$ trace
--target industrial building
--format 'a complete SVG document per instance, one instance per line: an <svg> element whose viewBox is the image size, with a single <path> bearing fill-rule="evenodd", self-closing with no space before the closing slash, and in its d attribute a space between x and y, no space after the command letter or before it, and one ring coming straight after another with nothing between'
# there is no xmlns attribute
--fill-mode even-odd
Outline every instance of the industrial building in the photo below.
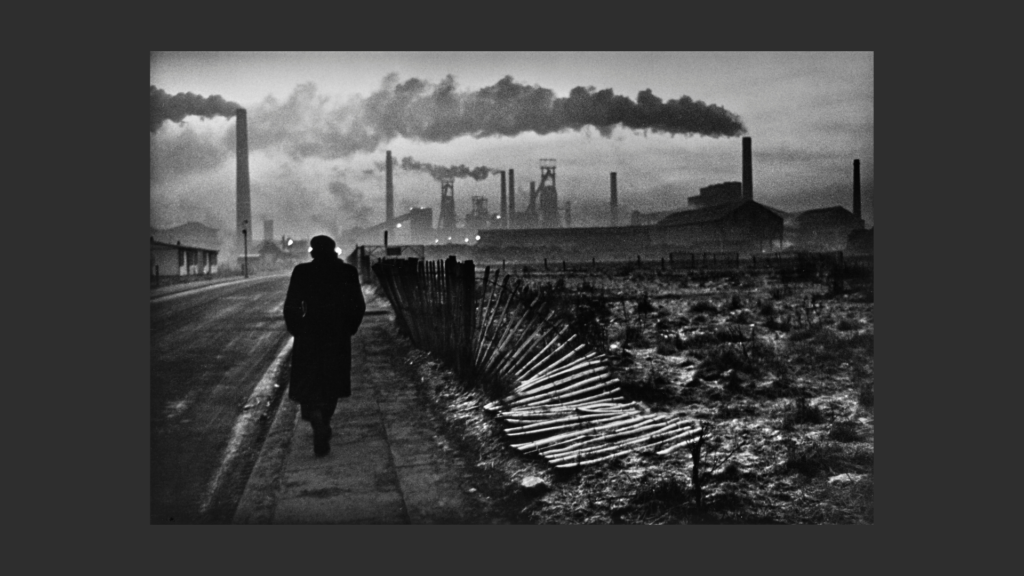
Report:
<svg viewBox="0 0 1024 576"><path fill-rule="evenodd" d="M792 244L805 249L826 251L833 250L842 250L846 245L851 232L864 229L864 221L856 216L848 210L840 206L835 206L824 208L814 209L801 212L793 216L788 227L786 237Z"/></svg>
<svg viewBox="0 0 1024 576"><path fill-rule="evenodd" d="M688 205L699 208L739 201L743 199L743 191L741 182L735 181L733 182L725 182L701 188L700 187L698 196L690 196L688 199Z"/></svg>
<svg viewBox="0 0 1024 576"><path fill-rule="evenodd" d="M860 169L860 162L857 158L853 163L853 213L842 206L835 206L808 210L791 215L786 221L786 241L801 249L816 251L844 250L850 242L851 233L864 230L865 224L861 212ZM857 236L859 244L865 242Z"/></svg>
<svg viewBox="0 0 1024 576"><path fill-rule="evenodd" d="M412 207L407 214L395 215L392 151L386 151L385 220L374 227L351 231L347 236L358 244L383 244L387 233L391 244L461 244L475 240L479 248L536 248L609 252L631 252L650 248L683 250L759 252L793 246L800 249L843 250L851 233L865 228L860 213L859 160L854 161L854 212L836 206L789 214L753 200L752 142L750 136L742 139L742 180L717 183L699 189L699 195L687 198L689 208L651 213L632 212L629 226L620 226L617 172L610 172L609 226L573 228L569 201L559 208L555 159L540 159L540 185L531 180L525 210L516 211L515 170L500 171L499 213L489 213L485 196L473 196L471 209L460 228L456 215L453 178L442 178L439 215L435 226L431 207ZM238 110L237 235L251 227L245 110Z"/></svg>
<svg viewBox="0 0 1024 576"><path fill-rule="evenodd" d="M563 228L544 228L517 230L479 230L478 247L516 247L556 248L583 252L624 253L655 248L690 250L758 252L781 247L783 239L783 219L765 206L751 200L742 200L737 202L693 210L678 211L665 216L655 224L613 227Z"/></svg>
<svg viewBox="0 0 1024 576"><path fill-rule="evenodd" d="M151 249L151 278L156 278L174 276L192 276L216 274L218 270L218 250L185 245L178 242L174 244L158 241L151 237L150 245Z"/></svg>

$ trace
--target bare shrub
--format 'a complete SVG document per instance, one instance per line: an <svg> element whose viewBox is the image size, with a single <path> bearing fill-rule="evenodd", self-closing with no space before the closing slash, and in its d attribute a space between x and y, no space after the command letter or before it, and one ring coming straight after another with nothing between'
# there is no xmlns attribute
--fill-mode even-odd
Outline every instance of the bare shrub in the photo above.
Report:
<svg viewBox="0 0 1024 576"><path fill-rule="evenodd" d="M702 332L696 332L686 339L682 341L683 347L682 349L697 349L709 347L715 345L720 344L721 340L714 333Z"/></svg>
<svg viewBox="0 0 1024 576"><path fill-rule="evenodd" d="M752 313L748 310L741 310L740 312L731 317L729 321L734 323L741 324L752 324L754 321L754 317Z"/></svg>
<svg viewBox="0 0 1024 576"><path fill-rule="evenodd" d="M822 424L825 420L824 413L816 406L812 406L806 398L802 397L797 397L790 405L783 418L782 427L785 430L792 430L796 425L803 424Z"/></svg>
<svg viewBox="0 0 1024 576"><path fill-rule="evenodd" d="M706 300L702 300L695 303L690 306L689 311L695 313L707 313L714 314L718 312L718 308L711 302Z"/></svg>
<svg viewBox="0 0 1024 576"><path fill-rule="evenodd" d="M655 367L644 368L635 378L624 378L619 386L624 396L630 400L653 403L660 403L672 400L675 396L675 391L671 384L671 380Z"/></svg>
<svg viewBox="0 0 1024 576"><path fill-rule="evenodd" d="M788 471L795 472L808 477L814 477L826 472L833 474L851 472L866 472L873 469L874 458L871 448L860 445L847 446L841 443L822 441L811 441L801 445L789 445L785 466Z"/></svg>
<svg viewBox="0 0 1024 576"><path fill-rule="evenodd" d="M661 355L673 355L678 353L680 349L677 344L676 335L676 338L660 338L656 347L656 352ZM681 344L681 339L678 343Z"/></svg>
<svg viewBox="0 0 1024 576"><path fill-rule="evenodd" d="M828 437L833 440L840 442L853 442L861 440L861 436L858 430L858 426L857 422L849 420L835 421L830 427Z"/></svg>
<svg viewBox="0 0 1024 576"><path fill-rule="evenodd" d="M639 297L637 301L636 313L641 314L648 314L655 311L654 307L650 302L648 294L644 291Z"/></svg>
<svg viewBox="0 0 1024 576"><path fill-rule="evenodd" d="M842 319L837 323L836 328L841 331L848 331L855 330L859 328L859 324L855 322L851 321L847 319Z"/></svg>
<svg viewBox="0 0 1024 576"><path fill-rule="evenodd" d="M769 372L785 372L788 368L778 355L774 346L760 339L756 339L739 343L726 343L717 345L709 349L700 365L700 369L703 373L724 372L730 369L752 375L759 376Z"/></svg>
<svg viewBox="0 0 1024 576"><path fill-rule="evenodd" d="M858 397L858 404L866 408L874 408L874 398L873 381L866 381L859 386Z"/></svg>

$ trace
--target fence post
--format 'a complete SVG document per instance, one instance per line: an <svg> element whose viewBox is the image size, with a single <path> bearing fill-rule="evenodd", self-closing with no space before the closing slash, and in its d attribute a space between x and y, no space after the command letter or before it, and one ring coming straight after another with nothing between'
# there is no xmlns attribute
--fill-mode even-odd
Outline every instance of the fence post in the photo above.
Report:
<svg viewBox="0 0 1024 576"><path fill-rule="evenodd" d="M703 511L703 499L702 482L700 477L701 459L701 452L705 439L703 430L698 441L691 446L692 461L693 465L691 478L694 491L695 501L698 510Z"/></svg>
<svg viewBox="0 0 1024 576"><path fill-rule="evenodd" d="M475 328L475 266L473 260L466 260L463 265L463 292L462 311L464 319L463 331L460 354L468 377L471 381L475 379L473 359L473 352L472 345Z"/></svg>

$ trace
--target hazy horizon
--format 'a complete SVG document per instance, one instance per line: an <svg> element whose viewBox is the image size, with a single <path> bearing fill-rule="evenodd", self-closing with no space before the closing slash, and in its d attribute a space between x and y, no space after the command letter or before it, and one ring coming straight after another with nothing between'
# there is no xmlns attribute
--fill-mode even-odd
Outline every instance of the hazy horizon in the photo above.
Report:
<svg viewBox="0 0 1024 576"><path fill-rule="evenodd" d="M539 159L555 158L559 203L572 202L573 226L608 224L609 172L617 172L620 222L633 210L652 212L686 207L686 199L710 184L741 180L741 136L752 137L754 200L782 210L793 211L839 205L852 209L852 160L860 159L864 219L873 226L873 53L167 53L151 56L151 226L163 229L194 221L220 229L225 238L233 233L235 217L235 105L247 109L252 212L257 239L262 240L262 219L273 219L275 234L304 238L384 221L384 157L389 149L394 159L395 210L398 215L411 206L429 206L438 217L439 169L454 168L456 212L460 220L470 211L470 196L486 195L491 213L499 210L500 179L493 171L515 169L517 210L526 207L530 180L540 182Z"/></svg>

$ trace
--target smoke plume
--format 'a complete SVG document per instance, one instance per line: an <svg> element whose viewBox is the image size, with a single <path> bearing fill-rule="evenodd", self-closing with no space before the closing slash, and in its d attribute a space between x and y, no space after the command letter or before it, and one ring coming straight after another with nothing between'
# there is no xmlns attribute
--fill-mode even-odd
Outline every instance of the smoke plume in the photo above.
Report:
<svg viewBox="0 0 1024 576"><path fill-rule="evenodd" d="M435 180L439 180L446 178L472 178L477 181L485 179L491 174L499 172L500 170L484 166L479 166L475 168L470 168L464 165L452 166L441 166L428 163L419 162L410 157L404 157L401 161L400 165L402 169L407 170L420 171L429 173Z"/></svg>
<svg viewBox="0 0 1024 576"><path fill-rule="evenodd" d="M150 105L151 133L155 133L166 119L180 123L186 116L195 115L210 118L215 116L234 117L236 109L242 107L235 103L227 101L219 95L205 97L190 92L171 95L151 85L150 98Z"/></svg>
<svg viewBox="0 0 1024 576"><path fill-rule="evenodd" d="M531 131L541 135L565 131L579 131L593 125L604 137L610 137L615 127L672 134L719 136L737 136L746 132L738 116L722 107L682 96L677 99L663 100L648 90L640 91L635 101L607 89L597 90L592 87L576 87L565 97L556 97L551 89L517 83L510 75L478 91L459 90L451 74L435 85L416 78L400 82L394 73L384 78L381 88L367 97L358 97L338 105L331 105L312 83L301 84L284 103L270 97L250 111L250 147L280 146L295 159L308 157L341 158L360 152L372 152L382 144L399 137L422 142L447 142L459 137L513 136Z"/></svg>

